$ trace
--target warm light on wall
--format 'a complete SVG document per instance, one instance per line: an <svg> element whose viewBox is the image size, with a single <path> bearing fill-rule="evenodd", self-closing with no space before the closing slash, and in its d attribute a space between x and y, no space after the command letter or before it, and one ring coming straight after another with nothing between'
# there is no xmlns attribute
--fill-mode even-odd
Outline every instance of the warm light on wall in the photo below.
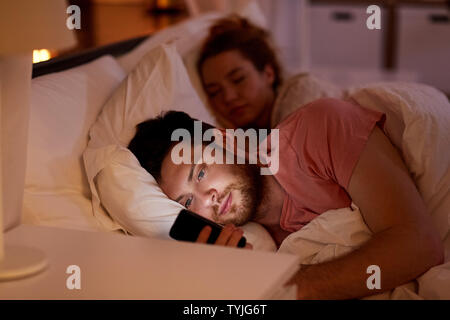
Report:
<svg viewBox="0 0 450 320"><path fill-rule="evenodd" d="M169 0L157 0L157 7L161 9L165 9L169 7Z"/></svg>
<svg viewBox="0 0 450 320"><path fill-rule="evenodd" d="M48 60L52 57L51 56L50 51L46 49L41 49L39 50L33 50L33 63L36 63Z"/></svg>

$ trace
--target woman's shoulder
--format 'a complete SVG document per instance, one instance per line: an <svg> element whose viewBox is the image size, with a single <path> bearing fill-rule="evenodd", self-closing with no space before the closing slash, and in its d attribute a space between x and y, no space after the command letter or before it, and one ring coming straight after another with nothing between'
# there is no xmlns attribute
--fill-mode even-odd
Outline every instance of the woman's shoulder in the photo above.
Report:
<svg viewBox="0 0 450 320"><path fill-rule="evenodd" d="M271 122L272 127L276 126L290 114L299 108L311 102L321 98L331 97L334 98L342 98L343 94L343 90L339 87L321 78L309 73L299 73L287 79L279 89L272 113Z"/></svg>

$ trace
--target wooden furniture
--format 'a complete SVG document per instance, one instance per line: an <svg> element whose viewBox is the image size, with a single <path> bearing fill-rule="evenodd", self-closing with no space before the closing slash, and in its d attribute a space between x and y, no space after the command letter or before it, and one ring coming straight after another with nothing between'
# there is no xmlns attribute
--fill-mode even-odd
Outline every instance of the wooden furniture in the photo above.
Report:
<svg viewBox="0 0 450 320"><path fill-rule="evenodd" d="M81 29L74 31L77 37L78 43L77 47L67 51L58 52L56 56L65 56L96 48L150 35L158 31L171 25L187 19L189 16L188 12L182 8L178 10L154 10L155 1L108 1L86 0L69 0L69 3L80 7L81 15Z"/></svg>
<svg viewBox="0 0 450 320"><path fill-rule="evenodd" d="M450 65L448 61L450 56L450 0L381 0L376 1L366 0L309 0L310 18L310 35L312 68L319 67L324 68L365 68L394 73L410 72L418 74L416 80L436 87L450 95ZM368 30L366 26L366 20L369 15L366 12L367 6L375 4L381 8L382 24L381 30Z"/></svg>
<svg viewBox="0 0 450 320"><path fill-rule="evenodd" d="M150 36L142 36L139 37L111 44L90 49L86 49L79 52L64 55L39 63L33 64L32 76L33 78L50 73L62 71L68 69L87 63L104 55L110 55L117 57L130 51L140 44L143 41Z"/></svg>

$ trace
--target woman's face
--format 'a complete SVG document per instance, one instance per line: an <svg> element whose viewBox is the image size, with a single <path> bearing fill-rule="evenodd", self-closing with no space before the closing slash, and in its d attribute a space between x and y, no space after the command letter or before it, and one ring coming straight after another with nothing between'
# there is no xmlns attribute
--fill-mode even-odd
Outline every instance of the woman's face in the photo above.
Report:
<svg viewBox="0 0 450 320"><path fill-rule="evenodd" d="M248 127L265 128L270 126L270 117L275 95L272 87L275 77L273 68L268 64L262 72L258 71L251 61L243 57L238 50L230 50L209 58L204 62L201 69L203 85L209 99L209 103L217 113L229 123L235 127L240 127L244 128Z"/></svg>

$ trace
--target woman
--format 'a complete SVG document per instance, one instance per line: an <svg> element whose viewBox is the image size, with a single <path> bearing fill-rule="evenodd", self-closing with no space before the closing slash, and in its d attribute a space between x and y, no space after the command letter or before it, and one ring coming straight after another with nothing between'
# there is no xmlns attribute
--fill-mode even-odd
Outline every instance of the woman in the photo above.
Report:
<svg viewBox="0 0 450 320"><path fill-rule="evenodd" d="M283 72L272 45L268 32L252 24L245 19L236 15L232 15L220 20L210 29L210 33L204 44L197 64L197 68L211 107L220 124L227 128L273 128L289 114L300 106L323 97L331 97L340 98L340 90L332 85L307 74L300 74L290 78L283 83Z"/></svg>

